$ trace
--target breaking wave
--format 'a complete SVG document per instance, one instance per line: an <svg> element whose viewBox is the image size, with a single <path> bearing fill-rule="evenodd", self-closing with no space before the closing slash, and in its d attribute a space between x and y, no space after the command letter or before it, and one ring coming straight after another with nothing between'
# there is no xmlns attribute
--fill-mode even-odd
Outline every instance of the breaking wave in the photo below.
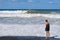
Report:
<svg viewBox="0 0 60 40"><path fill-rule="evenodd" d="M47 13L37 13L39 14L35 13L34 14L32 13L27 13L27 11L26 10L22 11L24 10L18 10L16 11L0 11L0 17L41 17L39 16L50 18L60 18L60 14L58 13L53 12L49 13L45 14Z"/></svg>

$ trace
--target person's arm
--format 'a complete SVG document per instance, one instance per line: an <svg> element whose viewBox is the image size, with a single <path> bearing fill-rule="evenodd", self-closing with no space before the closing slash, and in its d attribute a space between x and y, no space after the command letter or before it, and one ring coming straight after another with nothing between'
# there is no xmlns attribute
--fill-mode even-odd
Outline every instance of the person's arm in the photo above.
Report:
<svg viewBox="0 0 60 40"><path fill-rule="evenodd" d="M48 23L48 22L45 23L47 27Z"/></svg>

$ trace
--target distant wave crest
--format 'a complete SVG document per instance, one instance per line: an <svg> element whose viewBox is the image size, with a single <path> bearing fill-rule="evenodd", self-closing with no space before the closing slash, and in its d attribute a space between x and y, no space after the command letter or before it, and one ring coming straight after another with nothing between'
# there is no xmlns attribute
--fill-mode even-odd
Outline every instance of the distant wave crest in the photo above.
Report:
<svg viewBox="0 0 60 40"><path fill-rule="evenodd" d="M23 10L25 11L21 10L16 10L18 11L0 11L0 13L26 13L28 11Z"/></svg>

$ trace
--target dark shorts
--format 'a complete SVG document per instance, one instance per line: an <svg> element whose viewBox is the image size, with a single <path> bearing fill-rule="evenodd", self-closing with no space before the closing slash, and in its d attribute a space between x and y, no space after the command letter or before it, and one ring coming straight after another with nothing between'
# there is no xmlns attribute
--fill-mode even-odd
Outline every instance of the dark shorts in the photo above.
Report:
<svg viewBox="0 0 60 40"><path fill-rule="evenodd" d="M49 31L50 29L49 28L45 28L45 31Z"/></svg>

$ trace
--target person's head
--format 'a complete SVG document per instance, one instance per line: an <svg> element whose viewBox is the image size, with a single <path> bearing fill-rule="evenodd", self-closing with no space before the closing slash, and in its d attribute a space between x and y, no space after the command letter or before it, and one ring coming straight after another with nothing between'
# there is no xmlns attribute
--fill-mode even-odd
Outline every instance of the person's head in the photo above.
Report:
<svg viewBox="0 0 60 40"><path fill-rule="evenodd" d="M48 20L44 20L47 22L48 22Z"/></svg>

